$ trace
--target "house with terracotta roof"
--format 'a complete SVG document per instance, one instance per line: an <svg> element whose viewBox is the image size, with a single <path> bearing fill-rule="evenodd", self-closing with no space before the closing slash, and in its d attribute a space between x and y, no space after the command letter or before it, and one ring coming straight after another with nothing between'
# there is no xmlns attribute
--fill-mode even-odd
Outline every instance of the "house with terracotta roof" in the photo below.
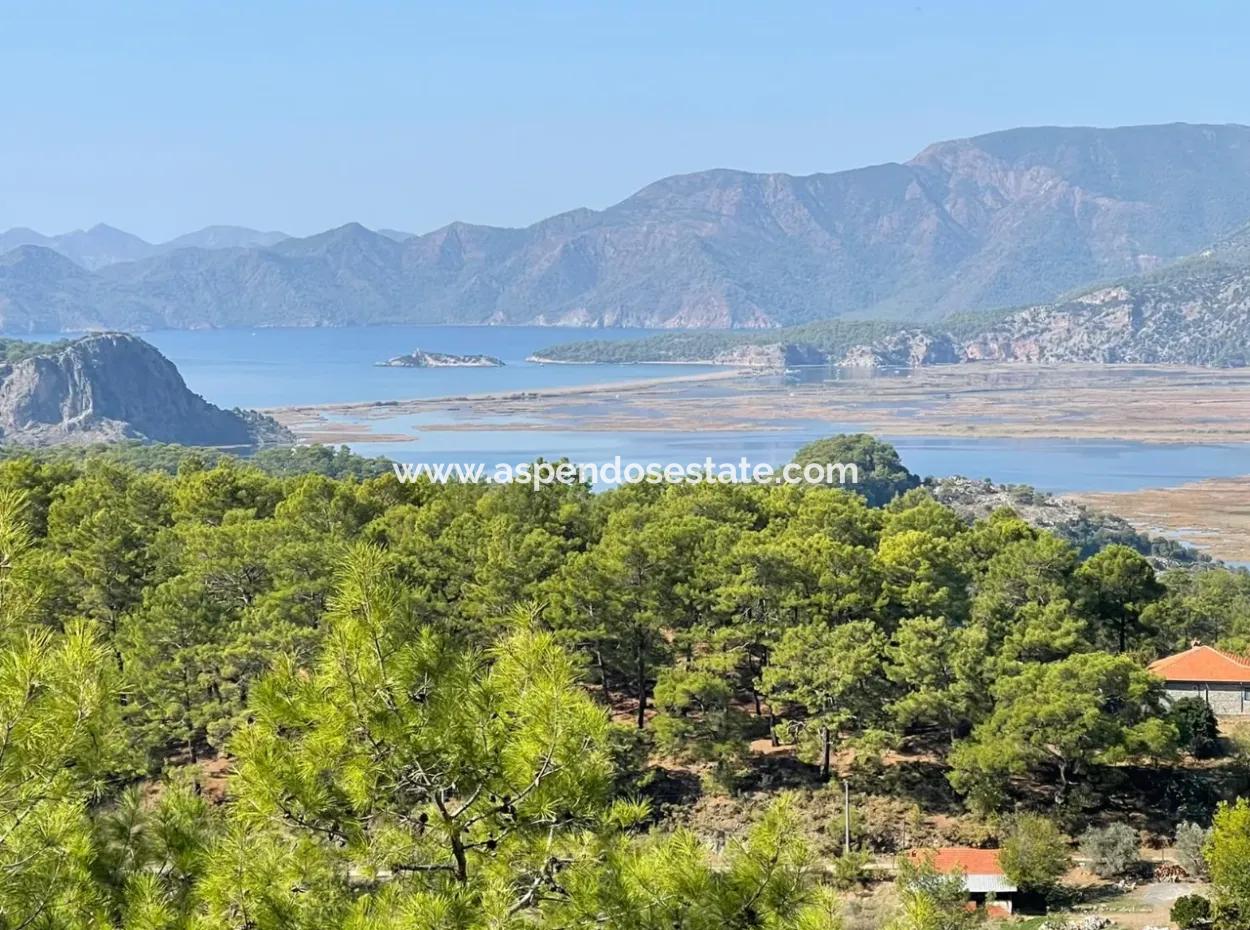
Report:
<svg viewBox="0 0 1250 930"><path fill-rule="evenodd" d="M1165 680L1167 697L1172 701L1188 697L1201 697L1217 715L1238 716L1250 715L1250 658L1233 654L1204 645L1197 644L1188 650L1157 660L1149 666L1149 671Z"/></svg>
<svg viewBox="0 0 1250 930"><path fill-rule="evenodd" d="M935 849L913 849L907 854L912 861L930 861L939 872L961 874L972 905L978 907L988 907L987 912L990 916L1009 916L1013 910L1013 897L1019 889L1007 877L1000 866L998 849L983 849L967 847L943 847Z"/></svg>

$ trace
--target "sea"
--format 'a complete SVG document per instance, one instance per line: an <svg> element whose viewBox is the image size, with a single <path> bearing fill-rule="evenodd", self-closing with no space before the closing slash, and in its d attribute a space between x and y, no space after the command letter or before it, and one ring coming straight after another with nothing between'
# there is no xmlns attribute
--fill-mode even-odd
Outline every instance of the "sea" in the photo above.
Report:
<svg viewBox="0 0 1250 930"><path fill-rule="evenodd" d="M531 363L526 358L556 343L580 339L625 340L651 335L647 330L581 330L526 327L380 326L372 327L154 331L139 334L175 363L190 388L218 406L256 408L520 392L708 372L708 366L658 365L564 365ZM905 465L920 475L958 475L1037 487L1051 492L1120 491L1173 486L1206 478L1250 474L1250 449L1241 444L1158 444L1097 439L1024 439L883 435L897 447ZM408 462L513 464L539 457L587 463L624 462L737 462L740 458L777 465L787 462L803 443L840 431L857 431L861 428L827 423L791 423L770 431L653 431L604 432L581 429L536 430L502 420L490 430L426 430L411 442L349 442L354 451ZM504 368L380 368L378 361L417 350L498 356ZM387 419L369 421L375 432L388 433ZM22 338L56 340L64 334L33 334Z"/></svg>

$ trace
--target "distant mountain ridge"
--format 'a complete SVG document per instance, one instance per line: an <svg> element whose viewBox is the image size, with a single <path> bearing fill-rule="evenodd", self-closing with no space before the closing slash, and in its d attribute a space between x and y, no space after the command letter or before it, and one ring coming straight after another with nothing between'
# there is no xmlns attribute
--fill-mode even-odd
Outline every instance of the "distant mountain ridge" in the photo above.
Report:
<svg viewBox="0 0 1250 930"><path fill-rule="evenodd" d="M210 226L159 244L150 243L134 235L104 224L98 224L88 230L77 230L59 235L47 236L25 227L16 227L0 233L0 254L25 246L37 246L52 250L88 270L96 270L112 264L135 261L167 254L178 249L187 248L212 249L266 247L290 237L276 231L264 232L237 226Z"/></svg>
<svg viewBox="0 0 1250 930"><path fill-rule="evenodd" d="M1250 225L1236 231L1198 254L1157 270L1079 291L1055 301L1015 310L957 316L928 325L879 321L829 321L778 330L663 334L639 340L591 340L557 344L535 354L538 361L587 363L704 362L775 370L801 364L872 368L907 368L975 362L1146 364L1239 367L1250 365Z"/></svg>
<svg viewBox="0 0 1250 930"><path fill-rule="evenodd" d="M154 328L401 323L497 323L674 328L767 328L842 317L936 320L950 313L1047 303L1083 286L1156 269L1219 241L1250 222L1250 126L1174 124L1110 129L1044 127L1012 130L931 145L910 161L802 177L721 169L661 179L607 210L573 210L519 230L455 223L427 234L374 233L355 223L308 238L237 248L180 248L162 255L108 265L86 275L24 250L0 256L0 328L15 332L73 327Z"/></svg>

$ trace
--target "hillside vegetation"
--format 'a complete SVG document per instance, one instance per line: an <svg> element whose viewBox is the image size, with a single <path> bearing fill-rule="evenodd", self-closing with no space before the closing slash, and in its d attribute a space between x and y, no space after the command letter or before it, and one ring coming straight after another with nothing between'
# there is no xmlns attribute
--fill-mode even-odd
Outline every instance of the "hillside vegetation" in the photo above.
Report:
<svg viewBox="0 0 1250 930"><path fill-rule="evenodd" d="M805 449L802 461L853 451L866 457L869 499L839 488L702 484L629 486L597 495L578 485L401 484L388 473L371 477L275 476L233 460L184 459L173 474L100 459L12 458L0 464L0 725L0 917L6 927L350 930L363 927L833 930L868 854L898 850L902 837L1055 837L1118 816L1167 837L1180 820L1210 821L1218 801L1247 790L1243 768L1187 759L1212 747L1190 718L1168 710L1144 663L1200 639L1232 649L1250 648L1250 576L1215 568L1158 575L1135 550L1112 544L1089 556L1003 510L970 524L916 485L891 449L854 437ZM1220 930L1245 902L1234 876L1241 807L1218 813L1210 858ZM965 927L964 895L922 870L902 880L900 922L916 907L948 927ZM755 824L716 844L684 815L711 797L756 799ZM833 778L851 774L857 809L852 855L834 858L827 835Z"/></svg>
<svg viewBox="0 0 1250 930"><path fill-rule="evenodd" d="M1156 271L1075 293L1051 303L1031 307L961 314L927 325L875 322L832 321L767 331L684 332L626 341L593 340L557 344L536 354L539 359L568 362L712 362L760 367L779 367L779 354L745 353L743 347L785 347L801 363L887 368L977 362L1169 364L1243 368L1250 360L1250 237L1243 229L1209 249Z"/></svg>

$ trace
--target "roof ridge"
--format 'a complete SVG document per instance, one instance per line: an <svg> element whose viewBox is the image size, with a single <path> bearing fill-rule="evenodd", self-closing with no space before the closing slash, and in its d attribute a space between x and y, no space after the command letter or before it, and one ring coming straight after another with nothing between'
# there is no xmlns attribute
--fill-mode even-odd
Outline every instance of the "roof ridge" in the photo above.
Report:
<svg viewBox="0 0 1250 930"><path fill-rule="evenodd" d="M1250 665L1250 658L1245 655L1216 647L1212 646L1212 650L1232 660L1243 664Z"/></svg>
<svg viewBox="0 0 1250 930"><path fill-rule="evenodd" d="M1211 651L1233 660L1246 664L1250 664L1250 656L1234 652L1200 642L1196 642L1189 647L1179 652L1156 659L1155 663L1165 662L1182 657L1191 653L1202 651Z"/></svg>
<svg viewBox="0 0 1250 930"><path fill-rule="evenodd" d="M1158 659L1148 665L1148 670L1161 675L1171 681L1201 681L1205 680L1226 682L1243 681L1250 682L1250 657L1204 644L1196 644L1184 651ZM1225 663L1221 672L1218 663Z"/></svg>

